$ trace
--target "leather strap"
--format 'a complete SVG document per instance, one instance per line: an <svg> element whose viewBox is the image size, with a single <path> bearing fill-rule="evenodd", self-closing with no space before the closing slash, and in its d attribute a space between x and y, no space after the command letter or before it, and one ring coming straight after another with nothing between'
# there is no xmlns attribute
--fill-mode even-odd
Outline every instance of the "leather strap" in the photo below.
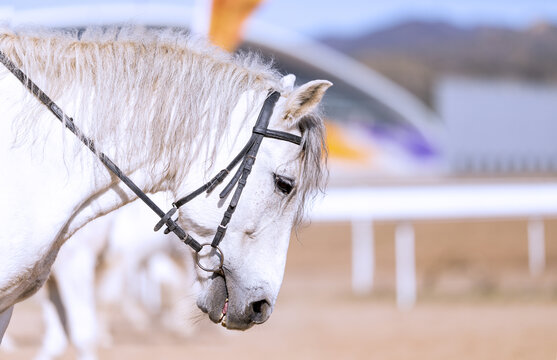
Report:
<svg viewBox="0 0 557 360"><path fill-rule="evenodd" d="M253 127L253 133L260 134L266 137L290 142L300 146L302 138L299 136L285 132L275 130L259 128L260 127Z"/></svg>

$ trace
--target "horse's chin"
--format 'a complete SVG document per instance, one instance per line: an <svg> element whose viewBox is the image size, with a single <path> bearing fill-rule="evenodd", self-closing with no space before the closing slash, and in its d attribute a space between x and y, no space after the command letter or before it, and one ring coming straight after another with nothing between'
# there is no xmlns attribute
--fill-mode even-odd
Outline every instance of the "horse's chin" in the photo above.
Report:
<svg viewBox="0 0 557 360"><path fill-rule="evenodd" d="M223 312L227 299L227 292L225 280L220 276L216 276L207 280L209 284L198 299L197 302L199 309L208 315L210 320L215 323L220 323L223 318Z"/></svg>

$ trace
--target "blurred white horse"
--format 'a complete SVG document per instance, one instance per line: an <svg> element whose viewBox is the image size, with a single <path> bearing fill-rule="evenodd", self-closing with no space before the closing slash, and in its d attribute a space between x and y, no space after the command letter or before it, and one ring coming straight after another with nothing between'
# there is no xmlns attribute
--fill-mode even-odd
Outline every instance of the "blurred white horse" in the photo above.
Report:
<svg viewBox="0 0 557 360"><path fill-rule="evenodd" d="M185 248L175 237L153 232L150 225L158 219L144 204L136 201L110 214L92 221L73 235L60 250L52 269L51 278L47 281L49 294L41 298L46 330L42 346L35 360L51 360L63 354L70 341L75 348L80 360L96 359L96 350L101 342L110 342L110 334L99 318L96 303L99 299L103 305L110 303L125 315L136 328L146 329L150 324L149 315L158 317L166 328L182 336L189 336L193 331L192 315L188 312L192 305L193 267ZM101 255L104 263L102 281L95 278L95 271ZM162 196L156 196L160 203L169 202ZM163 306L163 289L169 305ZM177 258L178 264L174 262L171 257Z"/></svg>
<svg viewBox="0 0 557 360"><path fill-rule="evenodd" d="M35 360L50 360L62 355L68 344L68 338L75 347L80 360L95 359L97 345L100 335L98 316L96 309L95 288L97 259L108 243L110 227L113 219L110 215L96 219L74 234L61 248L52 269L50 277L47 281L46 293L41 292L37 294L42 307L45 331L41 348Z"/></svg>
<svg viewBox="0 0 557 360"><path fill-rule="evenodd" d="M182 32L124 28L70 33L43 33L0 31L0 50L15 63L67 112L73 114L77 125L146 193L169 191L176 198L192 192L219 169L224 168L250 138L253 126L270 88L281 93L270 120L269 128L302 136L301 146L289 142L266 138L262 143L258 156L221 246L224 257L224 277L196 269L200 289L196 304L215 322L220 322L226 314L228 329L245 329L267 320L273 309L282 281L291 230L302 214L304 206L323 180L324 125L314 111L331 82L314 80L295 89L293 76L282 77L252 55L233 56L210 46L189 40ZM0 235L0 339L4 333L16 303L34 294L45 282L60 248L76 231L95 218L110 212L135 199L135 195L115 177L70 133L3 68L0 72L0 135L0 160L3 175L0 179L0 217L3 226ZM210 243L229 199L217 196L226 184L220 184L213 192L197 198L180 209L178 224L201 243ZM219 261L213 252L203 256L213 262Z"/></svg>

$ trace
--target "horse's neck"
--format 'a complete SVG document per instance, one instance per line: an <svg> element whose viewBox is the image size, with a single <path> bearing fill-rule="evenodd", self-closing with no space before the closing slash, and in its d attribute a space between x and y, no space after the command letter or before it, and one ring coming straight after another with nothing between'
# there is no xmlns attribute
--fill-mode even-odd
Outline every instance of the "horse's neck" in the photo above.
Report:
<svg viewBox="0 0 557 360"><path fill-rule="evenodd" d="M22 125L19 115L26 103L21 101L26 91L11 75L0 79L0 108L3 114L0 124L0 160L5 176L0 177L0 187L10 190L0 192L0 214L11 229L0 236L11 241L23 241L27 244L26 248L47 250L62 243L70 235L90 220L121 206L136 197L128 188L118 189L114 184L117 180L76 137L63 127L61 123L45 110L40 117L33 119L33 128L26 133L17 134ZM165 189L161 179L150 179L142 169L123 168L129 173L140 188L149 191L160 191Z"/></svg>
<svg viewBox="0 0 557 360"><path fill-rule="evenodd" d="M37 132L44 135L33 141L23 138L14 145L13 134L18 124L17 109L7 109L0 104L2 111L6 110L0 122L0 162L3 168L3 175L0 179L0 187L5 190L0 192L0 215L4 229L0 234L0 284L0 310L35 292L45 279L61 245L78 229L91 220L134 199L134 195L126 188L118 189L114 184L115 180L88 149L79 144L74 135L63 129L59 122L50 116L43 116L37 120ZM131 174L138 186L156 190L139 169Z"/></svg>
<svg viewBox="0 0 557 360"><path fill-rule="evenodd" d="M123 163L117 164L144 193L154 193L168 191L177 196L184 196L183 189L187 192L192 191L214 174L215 169L224 168L245 143L251 134L252 122L244 122L247 112L251 118L257 115L258 109L253 103L254 93L248 92L243 94L231 115L228 127L219 145L214 143L218 132L225 131L217 126L211 126L212 133L206 138L207 144L189 144L194 148L201 149L192 160L188 171L182 173L182 177L169 181L164 177L165 171L164 164L160 163L146 165L141 159L132 159L132 165ZM67 202L71 209L66 221L57 235L57 241L61 244L76 231L90 221L114 210L136 199L137 195L103 166L101 166L99 160L90 152L68 131L64 131L64 158L71 158L72 164L65 163L66 173L62 172L59 165L57 172L59 178L56 183L65 184L65 188L72 187L71 196L75 200ZM120 131L120 141L135 141L136 135ZM216 145L218 149L216 158L212 158L210 149ZM75 141L82 150L75 155ZM180 160L172 166L181 166ZM56 131L53 142L58 141ZM259 97L263 100L265 95L261 93ZM202 119L199 121L210 121L214 119ZM126 124L122 124L122 129L126 128ZM55 128L59 125L55 122Z"/></svg>

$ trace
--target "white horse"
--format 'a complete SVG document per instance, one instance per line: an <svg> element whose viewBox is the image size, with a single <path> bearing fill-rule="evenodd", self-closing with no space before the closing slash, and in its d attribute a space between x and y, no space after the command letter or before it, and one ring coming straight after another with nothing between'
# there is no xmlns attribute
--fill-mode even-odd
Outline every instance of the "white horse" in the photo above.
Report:
<svg viewBox="0 0 557 360"><path fill-rule="evenodd" d="M255 120L270 89L281 92L268 128L302 136L301 146L267 137L263 141L251 175L220 247L224 255L224 276L198 270L197 277L200 288L197 304L216 324L226 315L226 326L231 329L246 329L270 317L281 285L291 230L303 213L304 206L323 182L324 125L315 111L330 82L314 80L295 89L293 76L282 77L251 54L235 57L202 43L190 40L181 32L124 29L65 34L0 31L0 50L16 64L68 113L74 115L76 124L145 192L171 191L175 198L189 193L226 165L240 150L251 135ZM1 70L0 91L1 122L0 162L3 174L0 178L0 215L3 227L0 236L0 337L5 332L15 304L36 292L46 280L60 247L75 232L90 221L133 200L137 197L114 176L69 132L5 70ZM230 197L218 198L222 183L214 191L195 199L180 209L178 224L201 243L210 242ZM218 261L214 250L205 255L212 262Z"/></svg>
<svg viewBox="0 0 557 360"><path fill-rule="evenodd" d="M112 220L99 226L109 225L108 245L103 254L103 262L97 295L98 299L105 304L117 305L130 322L139 328L145 328L148 323L148 314L163 321L165 326L181 335L187 336L192 333L193 324L188 323L191 317L177 316L177 312L183 311L183 305L190 301L195 288L193 263L188 255L189 250L179 242L174 234L166 235L161 232L153 232L150 225L157 220L155 214L140 201L136 201L107 216ZM165 203L164 196L159 196L160 203ZM169 314L162 313L163 307ZM66 274L57 274L58 278ZM88 230L90 234L97 231Z"/></svg>
<svg viewBox="0 0 557 360"><path fill-rule="evenodd" d="M96 350L100 331L95 296L95 269L98 257L107 245L108 237L112 221L111 216L105 216L94 220L78 231L62 246L52 267L50 277L47 281L47 293L39 293L45 327L45 331L41 348L34 360L45 360L53 359L63 354L68 344L68 338L75 347L79 359L96 359Z"/></svg>

